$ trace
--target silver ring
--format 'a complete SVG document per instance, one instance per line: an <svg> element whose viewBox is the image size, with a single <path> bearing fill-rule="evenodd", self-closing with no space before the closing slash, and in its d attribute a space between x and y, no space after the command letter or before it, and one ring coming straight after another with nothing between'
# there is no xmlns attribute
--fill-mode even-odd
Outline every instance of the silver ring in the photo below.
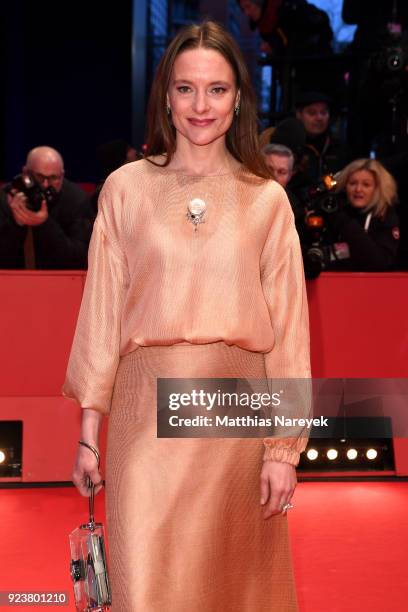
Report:
<svg viewBox="0 0 408 612"><path fill-rule="evenodd" d="M289 502L283 506L281 512L284 513L289 509L292 509L294 507L292 503Z"/></svg>

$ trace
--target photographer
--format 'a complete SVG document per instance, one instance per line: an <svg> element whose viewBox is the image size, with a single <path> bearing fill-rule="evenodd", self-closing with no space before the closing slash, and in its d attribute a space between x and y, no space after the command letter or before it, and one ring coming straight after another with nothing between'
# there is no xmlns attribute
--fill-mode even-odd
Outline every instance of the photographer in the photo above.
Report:
<svg viewBox="0 0 408 612"><path fill-rule="evenodd" d="M392 269L395 263L398 249L399 231L398 217L392 207L397 198L396 182L379 161L367 159L357 159L344 168L337 177L336 191L338 204L333 211L326 213L325 219L332 242L332 254L337 253L337 260L332 261L325 269L334 270L371 271L386 271Z"/></svg>
<svg viewBox="0 0 408 612"><path fill-rule="evenodd" d="M7 269L35 268L40 269L85 269L87 265L87 254L93 219L87 195L76 185L64 178L64 169L62 157L56 150L42 145L30 151L21 175L16 178L0 192L0 268Z"/></svg>
<svg viewBox="0 0 408 612"><path fill-rule="evenodd" d="M332 135L330 128L330 98L323 93L310 91L299 94L296 103L296 118L302 122L306 133L306 142L303 150L302 161L302 170L310 185L316 184L324 174L337 172L348 163L350 156L347 145Z"/></svg>

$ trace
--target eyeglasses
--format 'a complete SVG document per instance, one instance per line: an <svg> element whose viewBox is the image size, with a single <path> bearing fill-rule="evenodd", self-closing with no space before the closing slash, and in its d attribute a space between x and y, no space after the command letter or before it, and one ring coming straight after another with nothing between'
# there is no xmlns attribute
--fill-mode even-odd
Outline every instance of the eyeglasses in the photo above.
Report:
<svg viewBox="0 0 408 612"><path fill-rule="evenodd" d="M47 181L52 184L54 183L54 184L61 180L62 176L63 178L63 173L62 173L58 175L52 174L54 175L44 175L40 173L36 172L32 172L32 174L35 180L40 183L45 183L43 182Z"/></svg>

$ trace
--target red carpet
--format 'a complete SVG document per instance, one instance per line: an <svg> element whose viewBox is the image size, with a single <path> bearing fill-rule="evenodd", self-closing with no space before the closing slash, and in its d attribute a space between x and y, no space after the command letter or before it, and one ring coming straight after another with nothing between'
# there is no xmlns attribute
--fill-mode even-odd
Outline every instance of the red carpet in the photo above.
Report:
<svg viewBox="0 0 408 612"><path fill-rule="evenodd" d="M295 508L289 512L292 542L300 608L300 612L403 612L407 611L408 482L343 483L299 483L294 499ZM43 489L0 490L0 590L69 591L71 604L67 607L18 607L19 610L74 610L69 573L69 552L67 534L86 518L87 504L72 488L47 488ZM102 496L97 497L96 518L101 520Z"/></svg>
<svg viewBox="0 0 408 612"><path fill-rule="evenodd" d="M300 607L301 612L405 612L408 608L407 600L408 502L408 482L376 482L344 483L300 483L295 494L297 508L291 511L290 524Z"/></svg>

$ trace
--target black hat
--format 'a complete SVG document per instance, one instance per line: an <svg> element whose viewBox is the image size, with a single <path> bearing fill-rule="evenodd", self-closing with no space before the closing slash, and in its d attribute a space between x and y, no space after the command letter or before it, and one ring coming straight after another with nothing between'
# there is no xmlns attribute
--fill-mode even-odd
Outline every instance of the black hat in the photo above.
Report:
<svg viewBox="0 0 408 612"><path fill-rule="evenodd" d="M331 100L329 96L322 92L312 91L310 92L300 92L297 96L295 105L297 109L316 103L323 102L330 106Z"/></svg>
<svg viewBox="0 0 408 612"><path fill-rule="evenodd" d="M278 124L270 139L270 143L284 145L288 147L295 155L299 154L305 145L306 141L306 132L302 122L295 118L288 118Z"/></svg>

